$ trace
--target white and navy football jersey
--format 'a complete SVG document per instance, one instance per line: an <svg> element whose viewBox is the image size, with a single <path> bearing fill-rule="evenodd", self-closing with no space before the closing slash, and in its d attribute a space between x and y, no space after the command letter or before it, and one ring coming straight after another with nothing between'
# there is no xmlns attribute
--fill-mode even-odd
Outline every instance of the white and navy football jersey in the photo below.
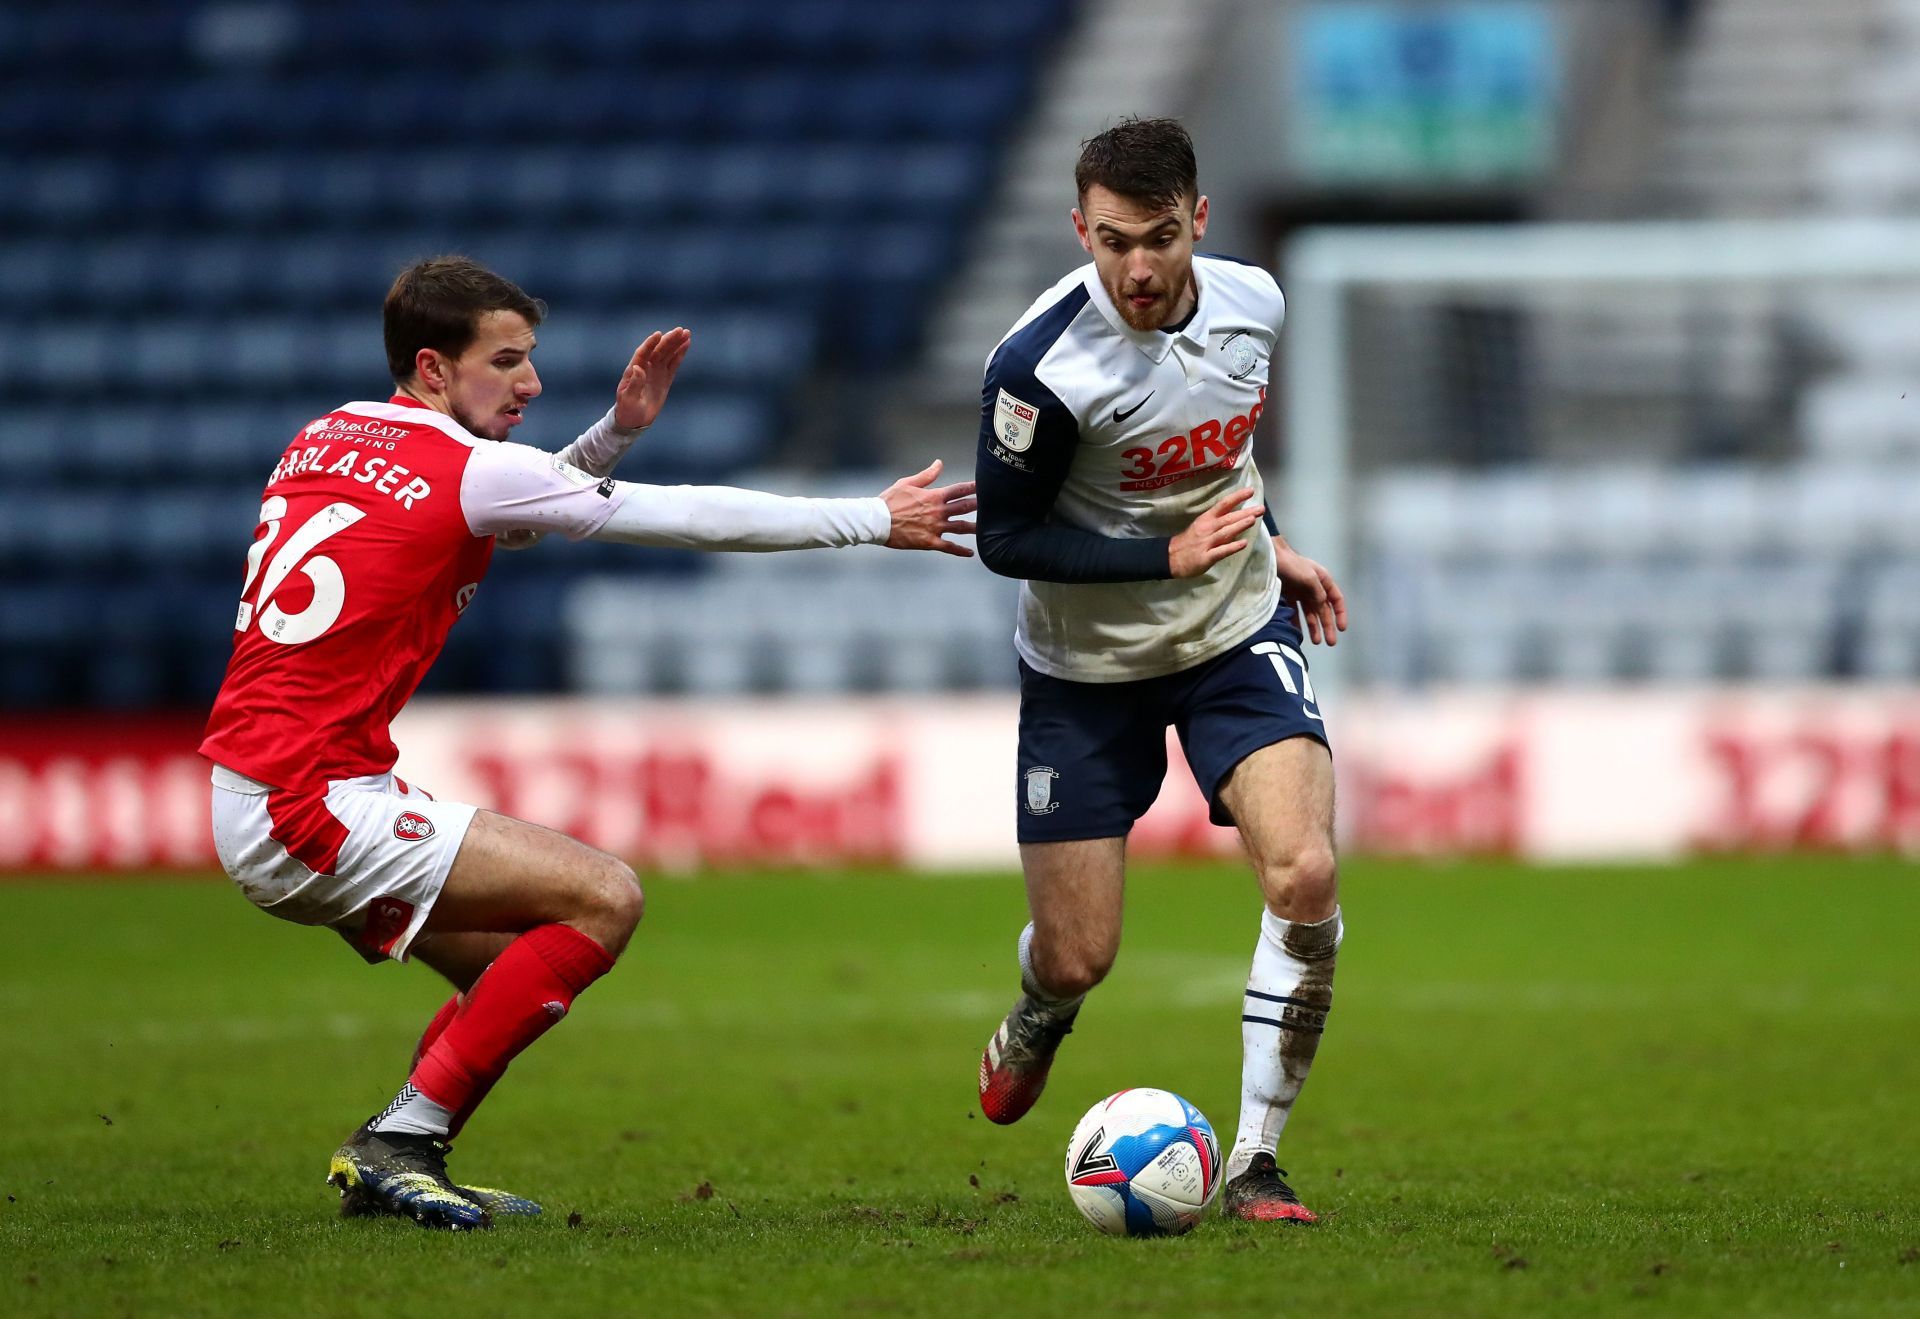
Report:
<svg viewBox="0 0 1920 1319"><path fill-rule="evenodd" d="M1256 523L1248 548L1189 580L1169 577L1167 542L1231 491L1252 488L1251 505L1266 502L1249 443L1266 404L1270 362L1285 309L1281 292L1269 272L1239 261L1195 254L1197 305L1179 330L1136 331L1126 324L1089 264L1057 283L1030 307L990 357L985 376L977 466L980 554L993 571L1023 578L1016 635L1018 653L1033 669L1058 678L1089 682L1132 681L1184 670L1233 648L1267 623L1281 601L1271 542Z"/></svg>

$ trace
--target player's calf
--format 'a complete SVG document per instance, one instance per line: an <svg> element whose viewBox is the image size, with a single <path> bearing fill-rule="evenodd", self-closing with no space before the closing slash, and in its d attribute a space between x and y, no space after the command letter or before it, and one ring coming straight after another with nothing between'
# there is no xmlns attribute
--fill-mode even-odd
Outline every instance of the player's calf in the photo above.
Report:
<svg viewBox="0 0 1920 1319"><path fill-rule="evenodd" d="M368 1124L375 1133L397 1132L445 1138L483 1098L514 1058L566 1015L578 995L613 967L613 958L597 941L569 924L541 925L512 941L475 984L456 1016L425 1050L395 1100Z"/></svg>
<svg viewBox="0 0 1920 1319"><path fill-rule="evenodd" d="M1092 959L1084 959L1078 972L1068 971L1063 977L1050 963L1044 982L1036 971L1035 926L1029 922L1019 937L1018 952L1023 992L986 1046L979 1067L979 1092L983 1113L997 1124L1011 1124L1026 1114L1040 1098L1061 1040L1071 1031L1086 991L1100 980L1113 959L1109 953L1095 967Z"/></svg>

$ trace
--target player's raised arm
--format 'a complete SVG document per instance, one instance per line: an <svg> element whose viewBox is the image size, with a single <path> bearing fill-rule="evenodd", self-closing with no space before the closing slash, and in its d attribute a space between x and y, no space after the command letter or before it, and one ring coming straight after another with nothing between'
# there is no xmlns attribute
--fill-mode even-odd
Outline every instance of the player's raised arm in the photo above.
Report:
<svg viewBox="0 0 1920 1319"><path fill-rule="evenodd" d="M666 331L653 331L636 349L617 384L615 404L602 418L558 454L566 463L599 477L609 476L641 431L653 424L662 409L676 374L690 347L691 332L682 326Z"/></svg>
<svg viewBox="0 0 1920 1319"><path fill-rule="evenodd" d="M603 478L608 477L642 431L657 418L690 343L690 330L677 326L669 331L654 331L635 349L617 387L615 404L608 412L555 456L567 466ZM501 549L526 550L542 540L543 531L517 528L495 534Z"/></svg>

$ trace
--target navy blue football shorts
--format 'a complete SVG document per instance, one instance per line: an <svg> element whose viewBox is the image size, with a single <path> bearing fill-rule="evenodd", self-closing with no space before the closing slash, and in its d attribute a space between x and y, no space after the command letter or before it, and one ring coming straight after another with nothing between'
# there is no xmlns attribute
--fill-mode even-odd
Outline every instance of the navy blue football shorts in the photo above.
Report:
<svg viewBox="0 0 1920 1319"><path fill-rule="evenodd" d="M1216 825L1234 824L1218 792L1235 765L1259 748L1303 735L1330 746L1313 694L1293 605L1283 603L1271 621L1236 648L1184 671L1149 679L1116 683L1074 682L1041 674L1022 661L1018 748L1017 837L1022 844L1125 836L1158 796L1167 770L1166 728L1173 725Z"/></svg>

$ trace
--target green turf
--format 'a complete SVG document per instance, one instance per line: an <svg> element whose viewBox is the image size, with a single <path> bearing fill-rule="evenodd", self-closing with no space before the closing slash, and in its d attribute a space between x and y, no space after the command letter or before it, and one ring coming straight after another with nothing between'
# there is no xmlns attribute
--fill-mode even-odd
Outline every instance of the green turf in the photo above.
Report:
<svg viewBox="0 0 1920 1319"><path fill-rule="evenodd" d="M1009 1130L975 1116L976 1054L1010 999L1021 898L1014 878L738 877L651 883L648 919L626 962L516 1067L459 1145L454 1170L545 1199L550 1214L465 1238L332 1217L324 1160L336 1140L396 1087L414 1035L441 995L423 968L365 968L334 937L261 917L223 884L0 885L0 1313L710 1314L1888 1313L1920 1311L1920 955L1920 873L1894 862L1726 862L1669 870L1572 872L1353 863L1344 879L1349 927L1331 1029L1282 1156L1324 1224L1307 1230L1209 1222L1184 1239L1133 1243L1097 1237L1071 1209L1060 1180L1064 1140L1087 1104L1124 1085L1178 1089L1231 1137L1237 1094L1238 995L1256 923L1249 881L1229 869L1142 873L1131 887L1127 947L1066 1048L1042 1105Z"/></svg>

